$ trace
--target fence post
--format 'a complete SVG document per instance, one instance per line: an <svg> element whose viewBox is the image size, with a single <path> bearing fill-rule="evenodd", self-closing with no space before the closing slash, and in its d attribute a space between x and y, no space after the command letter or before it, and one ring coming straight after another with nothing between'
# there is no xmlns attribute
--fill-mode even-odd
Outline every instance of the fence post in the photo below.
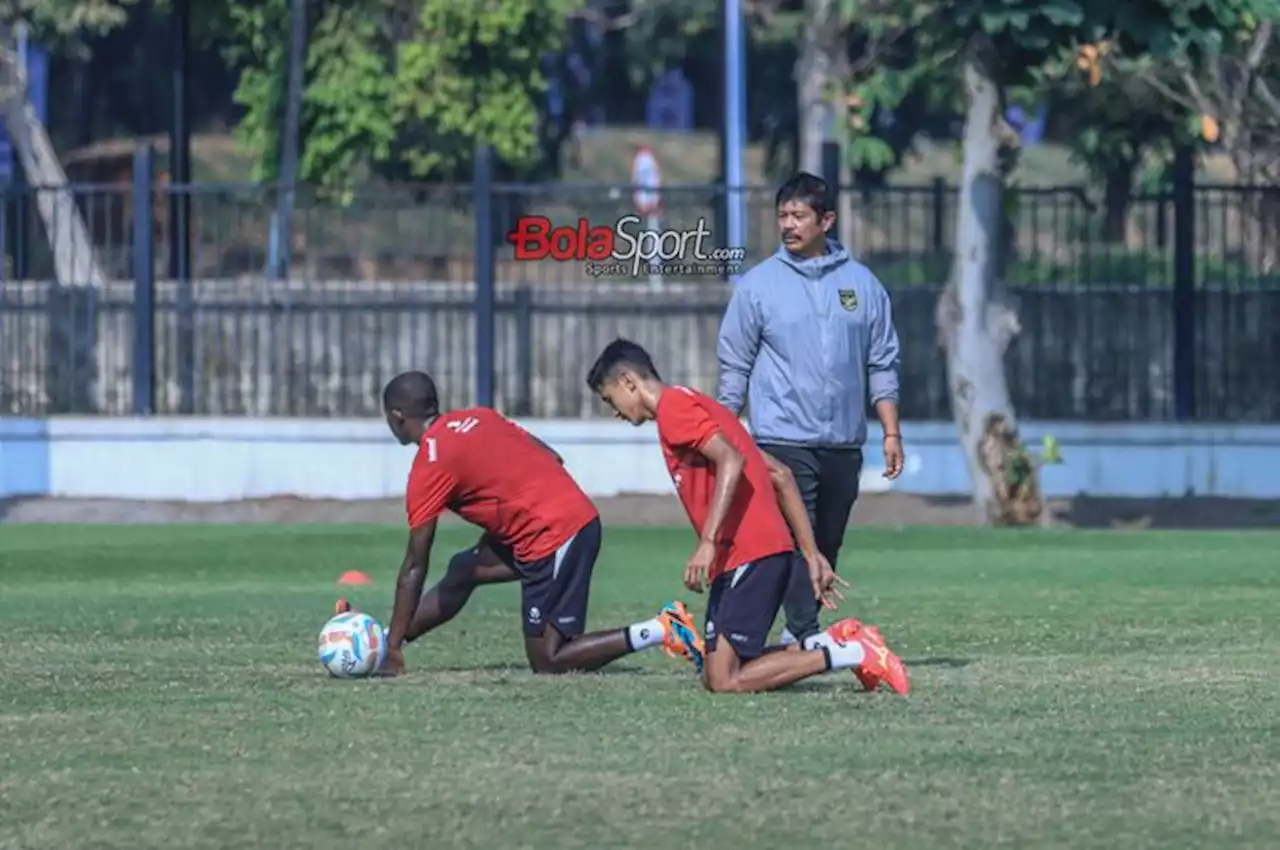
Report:
<svg viewBox="0 0 1280 850"><path fill-rule="evenodd" d="M153 194L154 190L154 152L151 146L143 144L134 151L132 177L133 232L132 245L132 266L134 279L132 377L133 399L133 414L141 416L155 414L155 291Z"/></svg>
<svg viewBox="0 0 1280 850"><path fill-rule="evenodd" d="M1173 170L1174 239L1174 273L1172 307L1173 331L1173 388L1175 417L1179 420L1192 419L1195 414L1196 363L1196 301L1194 156L1190 146L1181 145L1176 149Z"/></svg>
<svg viewBox="0 0 1280 850"><path fill-rule="evenodd" d="M473 168L473 204L475 219L475 338L476 404L491 407L494 402L494 376L495 298L495 272L494 268L492 150L482 143L476 150Z"/></svg>
<svg viewBox="0 0 1280 850"><path fill-rule="evenodd" d="M534 353L533 348L533 324L534 304L532 287L523 283L516 289L513 305L515 328L518 384L516 390L514 414L518 416L533 416L533 398L532 394Z"/></svg>
<svg viewBox="0 0 1280 850"><path fill-rule="evenodd" d="M931 247L934 254L940 257L945 253L947 220L946 216L947 196L947 183L943 177L935 177L932 183L931 220Z"/></svg>
<svg viewBox="0 0 1280 850"><path fill-rule="evenodd" d="M841 171L840 164L841 150L838 142L829 140L823 142L821 146L821 157L822 177L828 187L829 201L833 210L839 211L840 177Z"/></svg>

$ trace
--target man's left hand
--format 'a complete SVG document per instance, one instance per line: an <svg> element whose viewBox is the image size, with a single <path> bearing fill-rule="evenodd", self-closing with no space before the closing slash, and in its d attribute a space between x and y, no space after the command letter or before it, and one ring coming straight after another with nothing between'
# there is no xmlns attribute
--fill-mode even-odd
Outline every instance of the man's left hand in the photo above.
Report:
<svg viewBox="0 0 1280 850"><path fill-rule="evenodd" d="M814 597L823 607L834 611L837 607L837 600L843 601L844 597L837 585L849 588L849 583L835 573L828 560L820 553L804 554L807 565Z"/></svg>
<svg viewBox="0 0 1280 850"><path fill-rule="evenodd" d="M388 650L382 666L378 672L379 677L394 677L404 674L405 665L403 651L401 648L393 648Z"/></svg>
<svg viewBox="0 0 1280 850"><path fill-rule="evenodd" d="M882 476L890 480L898 478L903 471L904 461L904 455L901 437L897 435L885 435L883 442L883 452L885 460L885 470Z"/></svg>

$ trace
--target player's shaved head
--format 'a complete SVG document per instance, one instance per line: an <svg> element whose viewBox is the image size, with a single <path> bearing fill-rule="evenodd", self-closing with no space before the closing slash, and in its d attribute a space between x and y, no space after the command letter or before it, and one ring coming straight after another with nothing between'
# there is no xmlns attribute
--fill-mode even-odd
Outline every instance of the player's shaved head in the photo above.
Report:
<svg viewBox="0 0 1280 850"><path fill-rule="evenodd" d="M383 392L383 406L385 412L398 411L404 418L424 420L439 415L439 403L436 385L432 378L423 371L410 371L399 374L389 381Z"/></svg>
<svg viewBox="0 0 1280 850"><path fill-rule="evenodd" d="M412 445L420 442L430 421L439 416L439 403L436 385L429 375L420 371L411 371L399 374L386 384L383 393L383 405L385 418L394 437L403 445Z"/></svg>
<svg viewBox="0 0 1280 850"><path fill-rule="evenodd" d="M604 385L617 377L619 373L625 369L630 371L640 378L661 379L648 352L639 344L620 337L607 345L588 372L587 383L592 392L599 393Z"/></svg>

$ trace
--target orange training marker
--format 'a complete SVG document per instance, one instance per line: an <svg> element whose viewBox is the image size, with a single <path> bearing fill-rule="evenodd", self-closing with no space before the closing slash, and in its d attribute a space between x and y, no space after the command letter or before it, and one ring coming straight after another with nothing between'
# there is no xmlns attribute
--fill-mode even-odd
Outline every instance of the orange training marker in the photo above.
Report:
<svg viewBox="0 0 1280 850"><path fill-rule="evenodd" d="M337 583L340 585L368 585L372 584L372 579L364 572L352 570L344 573L340 576Z"/></svg>

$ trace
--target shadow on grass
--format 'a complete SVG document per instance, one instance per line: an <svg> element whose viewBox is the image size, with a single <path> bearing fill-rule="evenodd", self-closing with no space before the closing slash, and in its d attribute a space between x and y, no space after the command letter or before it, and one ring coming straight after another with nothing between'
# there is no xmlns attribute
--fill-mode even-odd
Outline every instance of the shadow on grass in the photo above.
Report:
<svg viewBox="0 0 1280 850"><path fill-rule="evenodd" d="M1065 510L1055 511L1059 520L1075 527L1086 528L1110 528L1121 530L1168 529L1189 530L1252 529L1280 529L1280 500L1250 499L1187 496L1183 498L1149 499L1135 499L1084 497L1073 499Z"/></svg>
<svg viewBox="0 0 1280 850"><path fill-rule="evenodd" d="M909 668L927 666L957 669L965 667L975 663L975 659L952 657L928 657L917 659L903 659L903 663Z"/></svg>
<svg viewBox="0 0 1280 850"><path fill-rule="evenodd" d="M976 659L949 657L928 657L917 659L902 659L909 670L915 667L942 667L954 669L962 668L975 663ZM831 675L810 678L795 683L781 690L788 692L815 693L830 690L834 687L838 687L840 683L834 682Z"/></svg>
<svg viewBox="0 0 1280 850"><path fill-rule="evenodd" d="M1069 499L1050 499L1050 506L1057 524L1071 528L1137 531L1149 529L1204 530L1280 529L1280 500L1199 496L1190 495L1181 497L1147 498L1081 496ZM918 500L929 508L952 512L968 511L970 502L969 497L951 496L919 496Z"/></svg>
<svg viewBox="0 0 1280 850"><path fill-rule="evenodd" d="M430 673L476 674L483 673L521 674L534 675L527 664L508 662L480 665L454 665L428 668ZM670 671L633 666L613 664L588 673L574 672L558 676L547 673L547 678L556 678L567 676L616 675L643 676L670 676Z"/></svg>
<svg viewBox="0 0 1280 850"><path fill-rule="evenodd" d="M8 515L24 501L27 501L22 497L0 498L0 524L4 523Z"/></svg>

